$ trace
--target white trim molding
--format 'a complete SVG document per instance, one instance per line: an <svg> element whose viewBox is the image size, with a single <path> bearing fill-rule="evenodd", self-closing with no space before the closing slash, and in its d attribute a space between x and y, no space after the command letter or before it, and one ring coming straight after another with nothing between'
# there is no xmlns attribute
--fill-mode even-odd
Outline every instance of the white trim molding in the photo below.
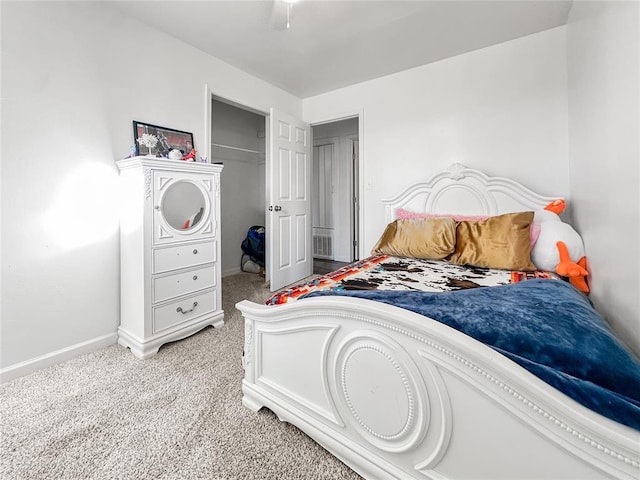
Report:
<svg viewBox="0 0 640 480"><path fill-rule="evenodd" d="M115 331L112 333L101 336L58 350L9 366L0 370L0 383L5 383L9 381L74 358L86 353L90 353L117 343L117 335Z"/></svg>

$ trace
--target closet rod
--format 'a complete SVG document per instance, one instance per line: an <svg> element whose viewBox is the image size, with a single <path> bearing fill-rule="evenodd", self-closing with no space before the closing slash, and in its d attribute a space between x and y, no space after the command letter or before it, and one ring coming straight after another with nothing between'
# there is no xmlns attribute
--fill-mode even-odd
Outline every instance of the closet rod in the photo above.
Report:
<svg viewBox="0 0 640 480"><path fill-rule="evenodd" d="M211 145L214 147L218 147L230 149L240 151L257 154L264 155L264 152L256 151L254 150L237 147L222 144L212 143Z"/></svg>

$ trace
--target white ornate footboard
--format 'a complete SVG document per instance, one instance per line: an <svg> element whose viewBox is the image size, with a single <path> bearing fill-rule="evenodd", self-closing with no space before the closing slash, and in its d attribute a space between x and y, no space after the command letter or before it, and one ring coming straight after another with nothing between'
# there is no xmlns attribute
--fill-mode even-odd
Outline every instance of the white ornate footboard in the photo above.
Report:
<svg viewBox="0 0 640 480"><path fill-rule="evenodd" d="M245 378L243 382L243 404L254 411L266 407L307 434L364 477L371 479L554 478L615 478L636 479L640 477L640 433L594 413L554 389L494 350L455 330L420 315L399 308L357 298L323 297L270 307L243 301L237 305L245 317Z"/></svg>
<svg viewBox="0 0 640 480"><path fill-rule="evenodd" d="M512 479L530 478L573 479L605 478L640 479L640 433L592 412L485 345L445 325L400 308L363 299L340 297L321 297L270 307L245 301L238 304L246 320L244 404L255 411L266 406L283 420L295 425L359 473L368 479L461 479L465 478ZM490 176L456 163L447 170L412 185L393 198L384 201L386 221L392 221L397 207L414 211L490 215L542 208L557 197L543 197L511 179Z"/></svg>

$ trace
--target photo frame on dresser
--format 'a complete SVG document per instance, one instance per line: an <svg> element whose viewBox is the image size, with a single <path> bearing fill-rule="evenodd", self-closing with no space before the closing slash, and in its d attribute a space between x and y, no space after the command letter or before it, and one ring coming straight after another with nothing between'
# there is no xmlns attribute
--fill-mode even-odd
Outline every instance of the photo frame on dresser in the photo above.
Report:
<svg viewBox="0 0 640 480"><path fill-rule="evenodd" d="M188 154L194 147L193 134L189 132L178 130L137 121L133 120L133 127L135 151L135 156L152 154L167 158L170 151L176 149L181 151L183 155ZM148 134L156 136L158 140L157 144L150 150L146 145L140 145L137 140L144 134Z"/></svg>

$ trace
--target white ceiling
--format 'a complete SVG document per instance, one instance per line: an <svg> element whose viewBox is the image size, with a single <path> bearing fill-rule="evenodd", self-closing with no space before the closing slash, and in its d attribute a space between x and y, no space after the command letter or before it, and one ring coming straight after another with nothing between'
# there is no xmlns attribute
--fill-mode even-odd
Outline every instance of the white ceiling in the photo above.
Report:
<svg viewBox="0 0 640 480"><path fill-rule="evenodd" d="M301 0L293 6L291 13L291 29L281 30L273 29L272 14L273 0L143 1L110 1L122 12L273 84L299 97L304 98L513 39L565 24L571 5L571 0L532 0L473 1L395 0L377 1Z"/></svg>

